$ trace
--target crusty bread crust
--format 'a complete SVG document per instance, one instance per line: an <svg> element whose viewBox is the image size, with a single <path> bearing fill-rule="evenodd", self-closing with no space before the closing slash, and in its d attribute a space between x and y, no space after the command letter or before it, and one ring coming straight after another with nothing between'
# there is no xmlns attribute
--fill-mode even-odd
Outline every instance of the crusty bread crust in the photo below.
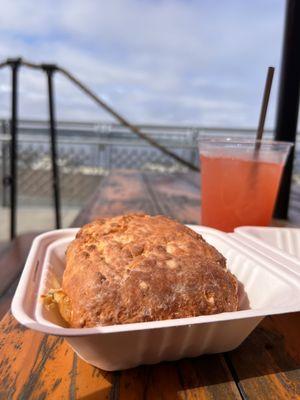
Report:
<svg viewBox="0 0 300 400"><path fill-rule="evenodd" d="M226 268L226 260L216 249L204 241L202 237L190 229L164 216L150 216L142 214L131 214L110 218L98 219L82 227L75 239L69 246L66 253L66 267L63 278L62 289L67 296L71 306L70 318L69 322L71 327L90 327L100 325L119 324L197 316L237 310L238 305L237 288L237 280Z"/></svg>

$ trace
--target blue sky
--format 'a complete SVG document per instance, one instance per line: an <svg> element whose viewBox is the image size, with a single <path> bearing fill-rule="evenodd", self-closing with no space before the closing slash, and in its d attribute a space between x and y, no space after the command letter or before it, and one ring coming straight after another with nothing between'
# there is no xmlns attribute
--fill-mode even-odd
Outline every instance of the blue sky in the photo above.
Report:
<svg viewBox="0 0 300 400"><path fill-rule="evenodd" d="M276 71L267 123L269 127L273 127L281 51L285 0L127 0L93 1L72 0L50 1L0 0L0 60L19 55L36 62L53 62L67 68L118 111L135 123L159 123L191 125L238 127L255 127L257 123L266 73L268 65L275 65ZM98 108L67 81L57 74L55 78L57 105L57 118L64 120L111 120L109 116ZM25 118L47 119L46 81L42 73L23 68L20 74L20 117ZM9 117L10 81L9 72L0 70L0 117Z"/></svg>

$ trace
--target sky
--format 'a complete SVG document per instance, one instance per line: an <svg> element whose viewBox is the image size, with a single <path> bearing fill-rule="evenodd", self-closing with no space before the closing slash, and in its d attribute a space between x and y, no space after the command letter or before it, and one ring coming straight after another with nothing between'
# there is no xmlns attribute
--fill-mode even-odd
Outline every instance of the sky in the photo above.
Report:
<svg viewBox="0 0 300 400"><path fill-rule="evenodd" d="M53 1L0 0L0 62L8 57L21 56L33 62L50 62L66 68L109 104L133 123L229 127L253 127L257 126L267 67L272 64L276 68L266 126L272 128L275 116L283 32L285 0L116 0L67 0ZM60 120L89 121L112 121L111 117L92 102L60 74L55 73L56 117ZM33 119L47 119L47 96L45 75L41 72L23 68L20 72L20 92L19 111L20 118ZM8 118L10 114L10 69L1 69L0 74L0 117Z"/></svg>

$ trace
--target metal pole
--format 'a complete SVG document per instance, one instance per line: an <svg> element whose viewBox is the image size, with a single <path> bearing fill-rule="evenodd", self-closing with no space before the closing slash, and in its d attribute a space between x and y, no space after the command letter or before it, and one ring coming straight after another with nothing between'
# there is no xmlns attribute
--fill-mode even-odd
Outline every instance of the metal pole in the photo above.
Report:
<svg viewBox="0 0 300 400"><path fill-rule="evenodd" d="M12 70L12 86L11 109L11 135L10 158L10 175L9 179L10 187L10 238L13 240L16 234L17 224L17 217L16 213L17 203L17 155L18 157L17 148L17 140L18 118L17 112L18 98L17 100L18 92L18 71L21 61L21 58L16 59L10 59L6 62L11 66Z"/></svg>
<svg viewBox="0 0 300 400"><path fill-rule="evenodd" d="M279 92L277 113L275 131L275 140L284 141L296 142L296 134L298 117L299 101L300 77L300 0L287 0L286 7L285 27L283 47ZM294 153L294 148L288 158L284 172L274 215L277 218L287 218L293 167Z"/></svg>
<svg viewBox="0 0 300 400"><path fill-rule="evenodd" d="M50 126L51 146L52 175L53 192L53 196L55 208L55 224L58 230L61 226L61 217L60 198L60 194L59 173L57 163L57 154L56 131L54 111L53 81L53 74L56 70L56 66L54 65L43 64L42 67L47 75L48 90L49 110L49 122Z"/></svg>
<svg viewBox="0 0 300 400"><path fill-rule="evenodd" d="M59 71L75 84L85 93L94 100L97 104L108 112L116 118L121 124L125 126L135 134L142 139L146 141L151 145L158 149L165 154L179 162L192 170L199 172L199 168L195 165L188 161L180 157L175 153L171 151L141 131L137 126L133 125L126 119L105 102L101 99L86 86L77 79L69 72L63 68L56 66L52 64L38 64L22 60L22 65L31 68L36 69L52 67L57 71Z"/></svg>

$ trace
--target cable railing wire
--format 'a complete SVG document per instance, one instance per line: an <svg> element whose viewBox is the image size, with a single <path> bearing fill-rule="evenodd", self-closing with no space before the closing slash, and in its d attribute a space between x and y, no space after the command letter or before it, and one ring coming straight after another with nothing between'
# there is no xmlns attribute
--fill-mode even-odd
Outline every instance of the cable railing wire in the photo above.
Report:
<svg viewBox="0 0 300 400"><path fill-rule="evenodd" d="M132 124L123 116L115 110L66 69L56 65L43 63L37 64L21 58L8 58L6 61L0 62L0 69L9 66L12 70L12 103L11 132L12 136L11 147L10 174L5 181L10 183L10 206L11 210L10 227L10 233L11 239L15 238L17 221L16 219L17 199L16 195L17 191L17 159L18 155L17 150L17 146L18 120L17 116L18 94L17 85L18 71L20 66L24 66L32 69L41 70L46 73L48 82L49 112L49 119L51 139L52 172L53 186L53 195L54 199L56 228L60 228L61 223L60 212L60 193L56 146L56 125L54 115L54 97L52 93L53 79L54 72L59 72L73 83L83 92L96 102L99 106L110 114L120 123L141 139L176 161L194 171L199 171L199 168L192 163L179 156L149 136L136 126Z"/></svg>
<svg viewBox="0 0 300 400"><path fill-rule="evenodd" d="M189 168L195 171L200 170L196 166L189 162L185 160L176 154L172 152L144 133L138 128L134 125L133 125L126 119L114 110L107 104L96 95L88 88L84 85L71 74L67 71L59 67L59 71L67 77L81 89L85 93L95 100L95 102L112 115L123 125L125 126L142 139L146 141L151 145L157 148L167 155Z"/></svg>
<svg viewBox="0 0 300 400"><path fill-rule="evenodd" d="M52 64L41 64L33 63L23 59L21 59L21 65L31 68L44 70L49 66L62 74L75 84L77 87L91 98L101 107L114 117L118 122L126 127L130 130L136 135L142 139L148 142L151 146L155 147L167 155L183 165L194 171L199 171L199 168L192 163L184 159L168 149L144 133L136 126L132 124L123 116L104 101L89 88L78 79L66 69L56 65ZM0 64L0 68L3 66L8 65L6 62Z"/></svg>

